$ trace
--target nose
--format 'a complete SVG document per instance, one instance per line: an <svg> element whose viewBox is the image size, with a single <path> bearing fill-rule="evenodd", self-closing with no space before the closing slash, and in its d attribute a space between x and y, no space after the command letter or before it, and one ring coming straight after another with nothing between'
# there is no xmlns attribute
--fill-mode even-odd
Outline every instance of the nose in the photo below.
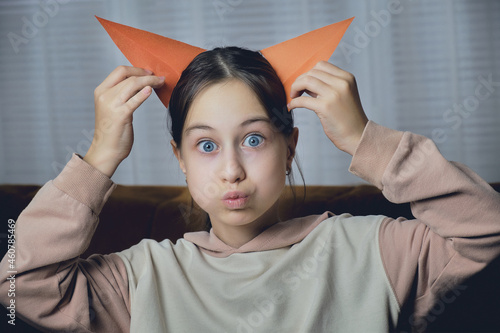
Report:
<svg viewBox="0 0 500 333"><path fill-rule="evenodd" d="M246 173L245 175L245 170L243 165L241 157L234 149L230 149L223 153L222 163L221 168L221 177L224 182L233 183L240 182L245 179Z"/></svg>

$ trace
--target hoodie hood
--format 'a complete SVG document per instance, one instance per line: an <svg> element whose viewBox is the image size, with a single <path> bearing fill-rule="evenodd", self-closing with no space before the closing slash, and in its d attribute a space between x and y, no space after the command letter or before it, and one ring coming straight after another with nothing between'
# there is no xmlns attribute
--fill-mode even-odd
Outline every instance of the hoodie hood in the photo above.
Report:
<svg viewBox="0 0 500 333"><path fill-rule="evenodd" d="M184 239L197 245L203 252L215 257L227 257L234 253L243 253L264 251L277 249L290 246L300 242L320 223L334 214L328 211L320 215L313 215L289 220L277 223L273 225L248 242L237 248L231 247L218 238L211 228L210 232L205 231L193 232L184 234Z"/></svg>

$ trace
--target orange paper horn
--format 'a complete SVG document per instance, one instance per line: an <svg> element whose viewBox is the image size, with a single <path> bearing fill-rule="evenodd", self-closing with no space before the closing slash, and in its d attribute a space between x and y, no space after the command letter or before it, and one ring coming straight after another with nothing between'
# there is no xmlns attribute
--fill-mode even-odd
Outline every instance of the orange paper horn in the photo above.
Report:
<svg viewBox="0 0 500 333"><path fill-rule="evenodd" d="M165 76L165 85L160 88L155 90L162 103L168 108L169 102L172 92L180 77L182 72L197 55L206 50L182 42L145 31L109 21L96 16L117 46L133 66L151 70L156 76Z"/></svg>
<svg viewBox="0 0 500 333"><path fill-rule="evenodd" d="M114 42L133 66L149 69L157 76L165 76L165 85L161 88L155 90L163 104L168 107L171 94L183 71L198 54L207 50L172 39L142 30L116 23L97 17ZM274 68L283 84L287 95L287 102L290 102L290 95L291 86L297 77L311 69L320 60L328 61L354 17L346 20L323 27L286 41L264 49L261 52Z"/></svg>
<svg viewBox="0 0 500 333"><path fill-rule="evenodd" d="M317 29L262 50L261 52L274 68L283 84L287 95L287 103L291 102L290 93L292 84L298 76L313 68L315 64L321 61L328 61L336 48L348 27L355 17Z"/></svg>

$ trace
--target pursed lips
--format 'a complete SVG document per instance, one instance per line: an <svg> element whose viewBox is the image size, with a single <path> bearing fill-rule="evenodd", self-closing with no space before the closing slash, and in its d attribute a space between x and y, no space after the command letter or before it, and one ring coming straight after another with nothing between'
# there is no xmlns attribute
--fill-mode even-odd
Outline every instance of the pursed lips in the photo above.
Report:
<svg viewBox="0 0 500 333"><path fill-rule="evenodd" d="M241 191L229 191L224 194L222 200L223 204L228 208L233 209L239 209L244 208L244 207L248 201L249 197L247 194Z"/></svg>

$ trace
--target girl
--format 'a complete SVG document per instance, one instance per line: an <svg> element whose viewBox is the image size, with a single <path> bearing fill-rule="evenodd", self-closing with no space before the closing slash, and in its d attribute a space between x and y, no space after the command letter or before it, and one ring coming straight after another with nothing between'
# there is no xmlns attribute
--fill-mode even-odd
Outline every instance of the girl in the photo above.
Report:
<svg viewBox="0 0 500 333"><path fill-rule="evenodd" d="M492 261L500 252L500 202L498 193L465 166L445 160L430 140L414 134L394 131L368 121L362 108L353 76L330 63L322 62L296 79L290 92L292 100L287 107L285 90L272 67L260 53L233 47L205 51L196 57L182 74L170 100L172 147L195 202L208 213L212 228L207 232L189 233L175 243L145 240L124 252L79 258L88 245L96 226L99 213L115 186L109 178L131 150L133 139L132 121L134 112L164 80L143 69L123 66L113 71L95 91L96 119L96 136L85 158L75 155L57 178L45 185L18 219L16 230L17 250L17 313L37 327L52 331L81 332L382 332L395 330L401 312L408 307L413 313L398 328L411 326L416 332L425 328L427 314L434 302ZM347 214L338 216L328 213L279 222L277 206L295 155L298 133L287 110L300 107L314 111L320 119L325 133L335 146L353 156L350 171L379 187L391 202L411 202L416 220L407 221L381 216L353 217ZM0 295L5 306L8 286L4 275ZM3 275L10 269L4 257L0 270ZM311 96L300 96L305 90Z"/></svg>

